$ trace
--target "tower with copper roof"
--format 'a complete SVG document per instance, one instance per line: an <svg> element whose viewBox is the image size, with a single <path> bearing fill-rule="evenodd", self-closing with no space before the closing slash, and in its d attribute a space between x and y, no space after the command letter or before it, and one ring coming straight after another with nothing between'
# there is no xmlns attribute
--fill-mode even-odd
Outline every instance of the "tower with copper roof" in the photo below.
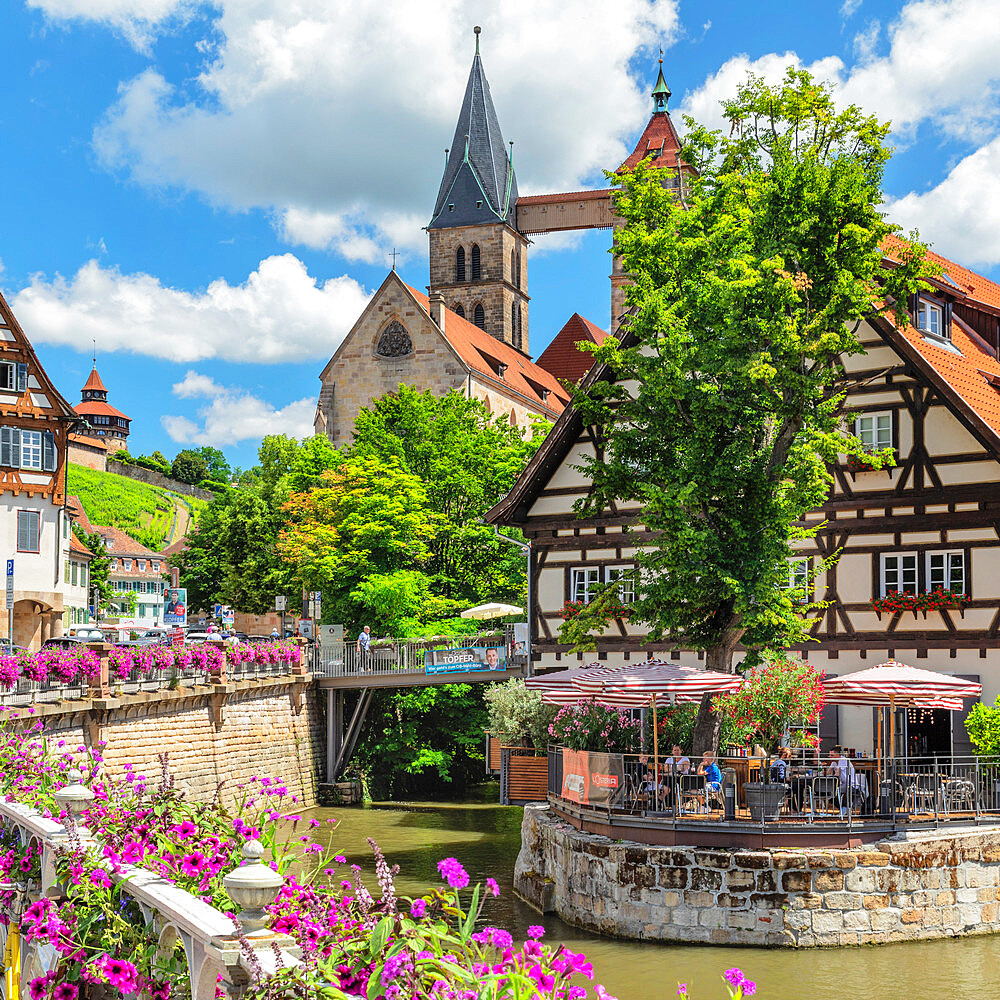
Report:
<svg viewBox="0 0 1000 1000"><path fill-rule="evenodd" d="M508 147L504 140L479 51L480 27L475 27L476 49L461 109L429 225L430 292L443 295L446 306L498 339L525 353L528 349L527 240L516 228L518 194L513 162L513 143Z"/></svg>
<svg viewBox="0 0 1000 1000"><path fill-rule="evenodd" d="M127 440L130 429L130 419L107 402L108 391L104 385L97 370L95 358L92 370L82 390L82 401L74 407L76 412L89 426L91 434L104 440L110 454L120 448L127 450Z"/></svg>

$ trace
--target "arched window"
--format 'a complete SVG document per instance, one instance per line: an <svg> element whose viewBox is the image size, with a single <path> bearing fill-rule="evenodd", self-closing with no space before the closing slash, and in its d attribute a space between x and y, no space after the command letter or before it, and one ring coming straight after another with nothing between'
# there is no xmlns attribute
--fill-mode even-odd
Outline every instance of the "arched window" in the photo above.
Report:
<svg viewBox="0 0 1000 1000"><path fill-rule="evenodd" d="M471 281L477 281L481 280L481 254L479 244L473 244L471 250Z"/></svg>
<svg viewBox="0 0 1000 1000"><path fill-rule="evenodd" d="M512 408L510 412L509 419L509 423L512 428L517 427L517 421L514 409Z"/></svg>
<svg viewBox="0 0 1000 1000"><path fill-rule="evenodd" d="M456 251L456 255L455 278L456 282L462 282L466 281L466 257L464 247L459 246Z"/></svg>
<svg viewBox="0 0 1000 1000"><path fill-rule="evenodd" d="M517 328L516 324L517 308L516 302L511 304L511 342L515 347L519 346L517 339Z"/></svg>
<svg viewBox="0 0 1000 1000"><path fill-rule="evenodd" d="M511 282L516 285L517 283L516 256L514 249L510 254Z"/></svg>
<svg viewBox="0 0 1000 1000"><path fill-rule="evenodd" d="M479 303L477 303L474 308L473 317L473 324L484 331L486 330L486 323L484 307Z"/></svg>
<svg viewBox="0 0 1000 1000"><path fill-rule="evenodd" d="M521 311L519 303L515 303L513 307L512 330L512 334L514 346L521 351L522 347Z"/></svg>
<svg viewBox="0 0 1000 1000"><path fill-rule="evenodd" d="M521 253L519 249L516 254L516 268L515 272L516 276L514 283L519 290L521 287Z"/></svg>
<svg viewBox="0 0 1000 1000"><path fill-rule="evenodd" d="M464 319L465 315L464 307L460 304L456 304L453 310L457 315Z"/></svg>
<svg viewBox="0 0 1000 1000"><path fill-rule="evenodd" d="M397 320L392 320L385 328L377 342L375 353L379 357L390 358L403 357L413 353L412 341L404 326Z"/></svg>

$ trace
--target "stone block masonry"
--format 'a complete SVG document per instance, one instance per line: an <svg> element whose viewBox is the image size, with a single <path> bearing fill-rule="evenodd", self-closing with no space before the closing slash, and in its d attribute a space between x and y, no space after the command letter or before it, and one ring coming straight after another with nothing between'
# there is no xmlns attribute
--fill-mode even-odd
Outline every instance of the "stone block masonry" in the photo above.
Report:
<svg viewBox="0 0 1000 1000"><path fill-rule="evenodd" d="M317 697L305 680L277 677L227 684L224 691L209 686L40 705L28 719L42 723L44 733L53 740L65 739L68 746L96 746L103 741L106 766L112 778L123 778L126 763L153 782L159 782L161 768L158 755L168 753L168 767L182 789L194 800L210 801L221 782L223 799L232 802L238 788L256 774L281 780L304 806L314 805L325 751L324 725Z"/></svg>
<svg viewBox="0 0 1000 1000"><path fill-rule="evenodd" d="M853 850L826 850L815 848L757 850L687 847L659 847L617 841L575 829L541 803L525 806L521 849L515 868L515 891L530 904L585 929L620 938L798 948L870 944L991 933L1000 930L1000 828L959 828L901 835Z"/></svg>

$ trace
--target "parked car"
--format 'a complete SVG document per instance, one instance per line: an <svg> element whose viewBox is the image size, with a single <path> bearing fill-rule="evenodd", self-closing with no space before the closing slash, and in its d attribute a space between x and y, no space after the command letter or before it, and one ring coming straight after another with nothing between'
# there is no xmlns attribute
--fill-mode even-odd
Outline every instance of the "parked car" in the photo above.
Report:
<svg viewBox="0 0 1000 1000"><path fill-rule="evenodd" d="M0 641L0 654L5 655L15 655L23 652L25 653L29 651L24 647L17 645L12 645L8 639L2 638Z"/></svg>
<svg viewBox="0 0 1000 1000"><path fill-rule="evenodd" d="M63 636L49 638L42 642L41 648L57 648L70 649L77 648L85 644L87 640L82 639L75 636Z"/></svg>
<svg viewBox="0 0 1000 1000"><path fill-rule="evenodd" d="M86 642L99 642L104 641L104 634L101 629L96 626L81 626L76 628L70 633L70 637L79 639Z"/></svg>
<svg viewBox="0 0 1000 1000"><path fill-rule="evenodd" d="M243 641L252 644L264 644L274 641L270 635L249 635Z"/></svg>

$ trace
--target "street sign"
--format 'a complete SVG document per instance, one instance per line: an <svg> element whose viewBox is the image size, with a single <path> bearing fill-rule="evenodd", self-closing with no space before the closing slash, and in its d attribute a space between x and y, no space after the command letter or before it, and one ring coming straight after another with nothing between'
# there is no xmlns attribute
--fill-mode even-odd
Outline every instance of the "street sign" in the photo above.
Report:
<svg viewBox="0 0 1000 1000"><path fill-rule="evenodd" d="M331 645L335 643L342 643L344 640L344 630L343 625L337 624L330 625L321 625L319 631L320 644Z"/></svg>
<svg viewBox="0 0 1000 1000"><path fill-rule="evenodd" d="M278 595L275 599L275 609L279 612L284 612L287 607L287 597L283 595Z"/></svg>
<svg viewBox="0 0 1000 1000"><path fill-rule="evenodd" d="M313 638L313 621L309 619L300 619L297 624L298 626L298 634L306 638Z"/></svg>
<svg viewBox="0 0 1000 1000"><path fill-rule="evenodd" d="M14 559L7 559L6 574L6 604L8 609L13 609L14 599Z"/></svg>

